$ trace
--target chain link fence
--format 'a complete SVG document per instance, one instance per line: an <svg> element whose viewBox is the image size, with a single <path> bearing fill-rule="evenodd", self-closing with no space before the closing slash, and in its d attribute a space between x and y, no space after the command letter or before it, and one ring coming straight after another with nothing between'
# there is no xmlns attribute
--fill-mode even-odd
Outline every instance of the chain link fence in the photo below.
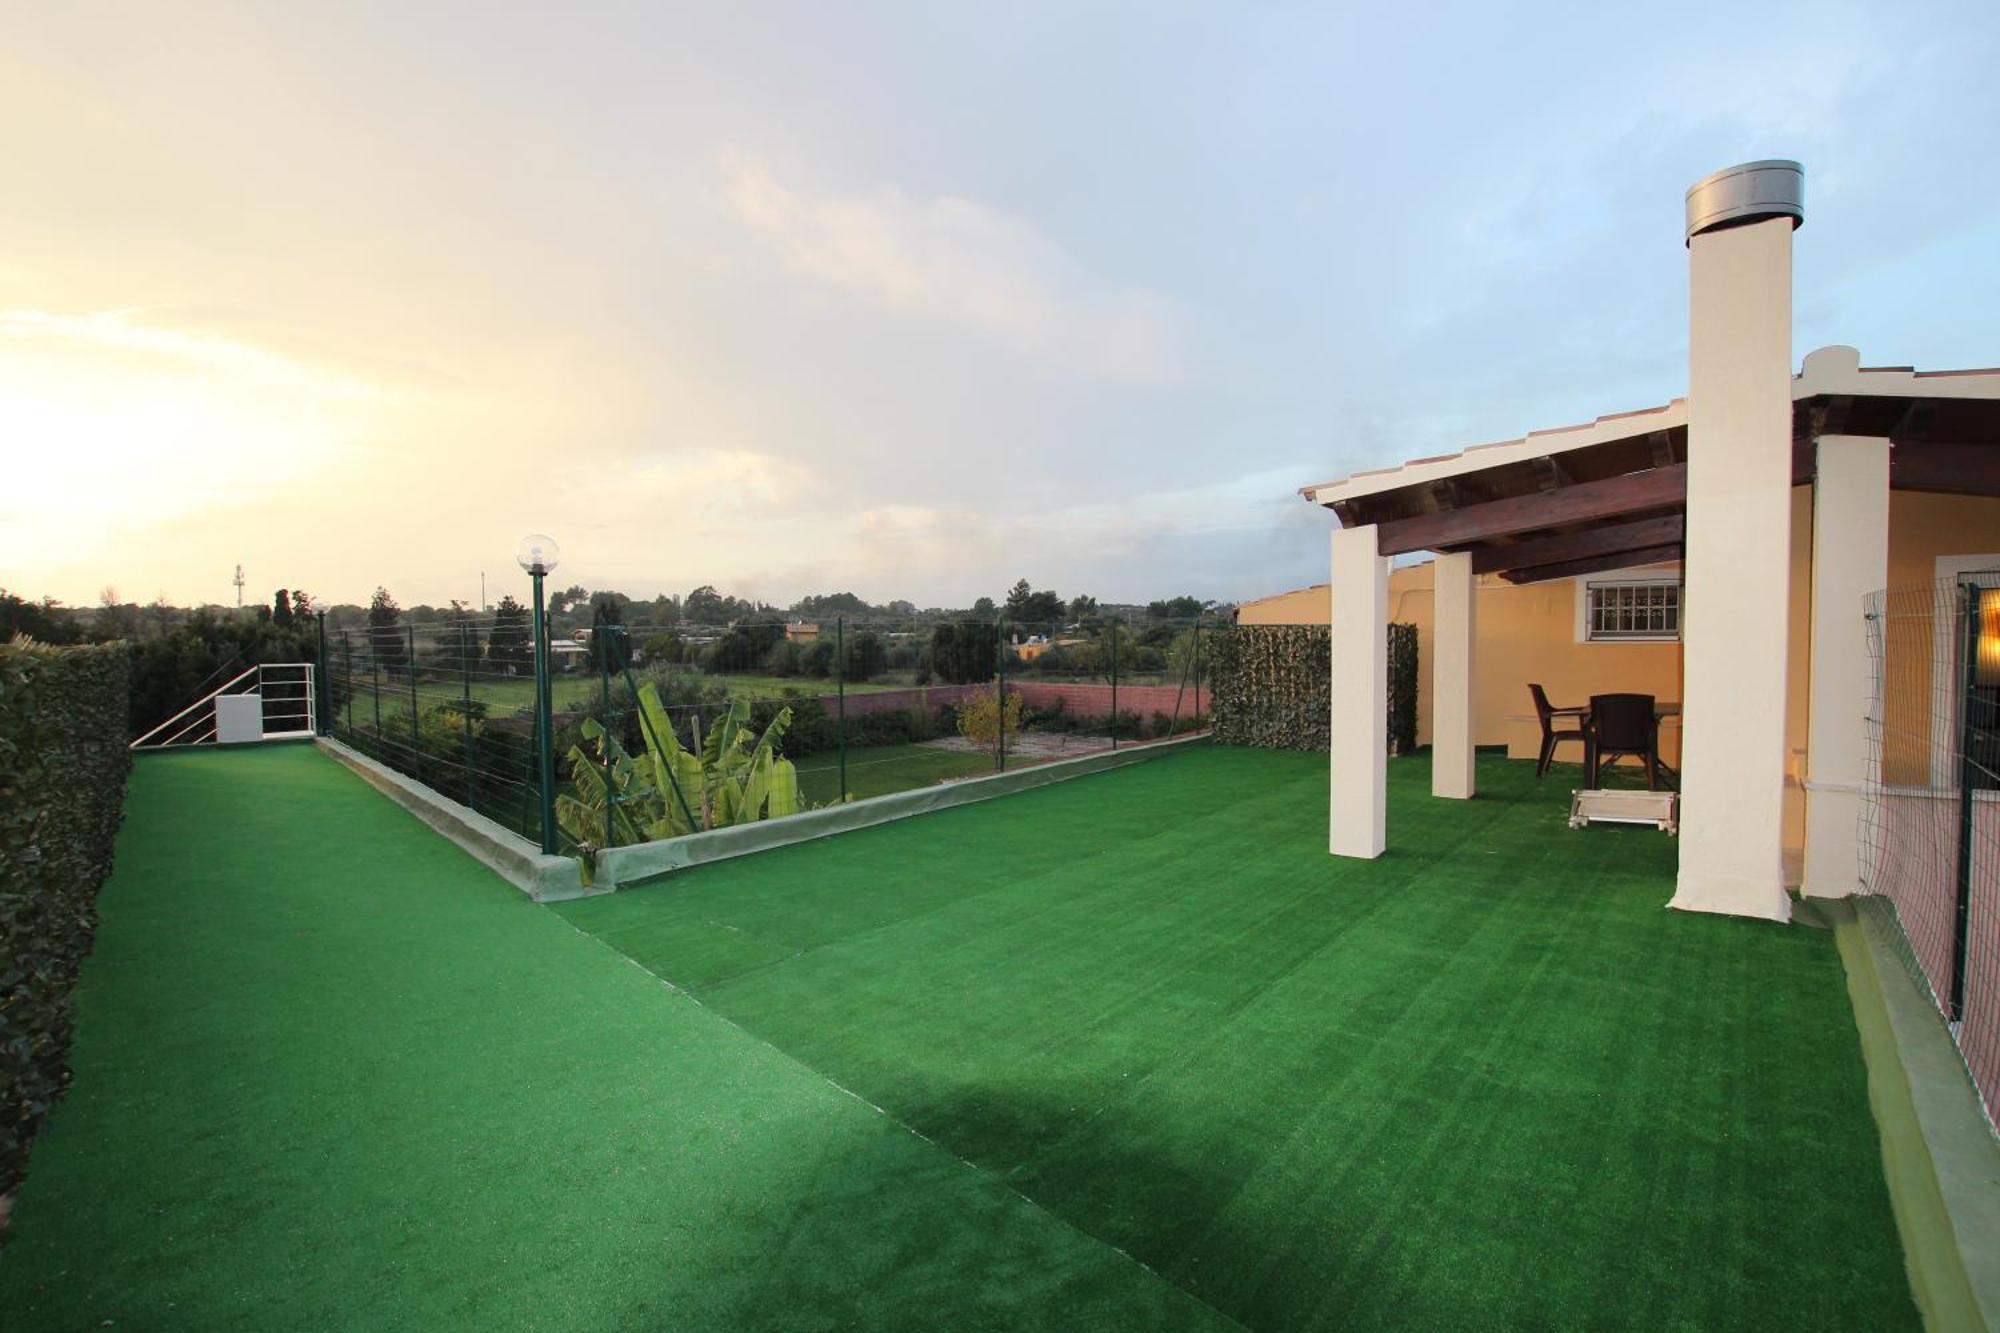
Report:
<svg viewBox="0 0 2000 1333"><path fill-rule="evenodd" d="M520 610L452 613L442 620L326 628L322 650L324 730L359 751L543 845L587 851L673 831L737 822L749 774L713 752L718 730L753 755L764 740L787 767L770 775L796 783L796 800L765 806L771 816L1191 734L1208 727L1211 657L1226 621L1112 615L1045 624L966 616L860 616L811 621L759 615L724 625L554 622L547 641L555 789L544 803L537 771L535 643L532 615ZM677 748L697 758L698 768L668 770L650 756ZM552 805L557 826L545 842L542 811Z"/></svg>
<svg viewBox="0 0 2000 1333"><path fill-rule="evenodd" d="M1862 904L1888 930L1913 978L1933 1000L1949 1029L1991 1121L2000 1105L2000 571L1983 571L1874 594L1865 608L1873 685L1867 724L1871 764L1862 802Z"/></svg>

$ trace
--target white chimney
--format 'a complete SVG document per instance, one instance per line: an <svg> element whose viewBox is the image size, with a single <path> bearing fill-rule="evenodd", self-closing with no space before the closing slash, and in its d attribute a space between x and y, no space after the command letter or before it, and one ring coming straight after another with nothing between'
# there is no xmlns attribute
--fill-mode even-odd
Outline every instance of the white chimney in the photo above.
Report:
<svg viewBox="0 0 2000 1333"><path fill-rule="evenodd" d="M1792 231L1803 222L1802 168L1791 161L1757 161L1716 172L1686 193L1686 231L1690 260L1690 343L1683 633L1682 831L1675 908L1788 920L1783 860L1792 449L1791 313Z"/></svg>

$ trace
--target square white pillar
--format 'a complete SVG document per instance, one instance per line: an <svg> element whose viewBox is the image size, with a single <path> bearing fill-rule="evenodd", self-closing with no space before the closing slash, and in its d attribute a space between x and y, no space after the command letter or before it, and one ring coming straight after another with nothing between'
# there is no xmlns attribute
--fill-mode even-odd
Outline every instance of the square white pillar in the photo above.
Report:
<svg viewBox="0 0 2000 1333"><path fill-rule="evenodd" d="M1862 600L1887 584L1890 487L1890 442L1880 437L1827 436L1817 439L1813 515L1807 800L1803 891L1813 897L1845 897L1859 890L1861 791L1867 776L1868 750L1865 720L1872 686Z"/></svg>
<svg viewBox="0 0 2000 1333"><path fill-rule="evenodd" d="M1792 218L1773 218L1696 234L1691 238L1689 434L1686 506L1682 782L1679 871L1671 907L1789 921L1782 852L1789 597L1792 382L1790 362Z"/></svg>
<svg viewBox="0 0 2000 1333"><path fill-rule="evenodd" d="M1470 799L1476 792L1473 682L1476 627L1476 582L1470 553L1443 553L1434 561L1435 603L1432 666L1433 796L1454 799Z"/></svg>
<svg viewBox="0 0 2000 1333"><path fill-rule="evenodd" d="M1378 528L1367 525L1333 531L1331 547L1330 811L1328 848L1333 855L1370 859L1380 856L1386 847L1387 678L1387 601L1388 559L1378 553Z"/></svg>

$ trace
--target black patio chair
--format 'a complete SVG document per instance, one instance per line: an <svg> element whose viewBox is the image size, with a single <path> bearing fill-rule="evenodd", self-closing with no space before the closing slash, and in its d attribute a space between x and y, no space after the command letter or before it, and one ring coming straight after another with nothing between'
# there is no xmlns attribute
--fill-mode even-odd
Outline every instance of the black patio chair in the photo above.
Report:
<svg viewBox="0 0 2000 1333"><path fill-rule="evenodd" d="M1601 786L1601 771L1605 761L1627 756L1641 758L1645 764L1648 791L1657 791L1663 781L1672 789L1672 772L1658 757L1658 723L1654 695L1617 693L1592 696L1584 727L1586 738L1586 766L1593 790Z"/></svg>
<svg viewBox="0 0 2000 1333"><path fill-rule="evenodd" d="M1529 685L1541 730L1541 744L1536 775L1538 779L1544 776L1552 763L1556 745L1566 741L1575 741L1584 745L1587 762L1589 750L1588 735L1580 728L1585 709L1573 707L1558 708L1551 704L1542 685L1533 682ZM1578 730L1555 730L1556 719L1571 720L1578 723Z"/></svg>

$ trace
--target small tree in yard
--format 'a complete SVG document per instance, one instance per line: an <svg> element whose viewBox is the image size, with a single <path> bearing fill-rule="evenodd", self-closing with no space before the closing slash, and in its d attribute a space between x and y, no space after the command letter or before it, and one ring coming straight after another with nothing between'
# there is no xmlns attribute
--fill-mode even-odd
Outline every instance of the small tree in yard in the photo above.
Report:
<svg viewBox="0 0 2000 1333"><path fill-rule="evenodd" d="M1002 734L1002 712L996 687L989 685L976 688L960 701L957 715L959 732L968 740L989 753L995 753ZM1019 735L1025 698L1018 690L1007 693L1004 711L1005 734Z"/></svg>

